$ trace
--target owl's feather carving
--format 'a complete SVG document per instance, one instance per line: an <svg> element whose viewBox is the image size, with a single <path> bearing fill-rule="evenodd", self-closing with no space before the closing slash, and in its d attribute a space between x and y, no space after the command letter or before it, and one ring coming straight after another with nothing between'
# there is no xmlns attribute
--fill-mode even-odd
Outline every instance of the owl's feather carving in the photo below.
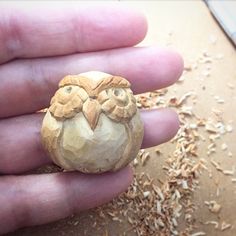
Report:
<svg viewBox="0 0 236 236"><path fill-rule="evenodd" d="M49 110L54 117L58 119L64 119L73 118L78 112L82 112L90 125L92 130L94 130L99 119L100 113L104 113L111 119L117 122L125 122L133 117L137 110L136 105L136 101L130 88L130 83L125 79L119 76L112 76L106 77L97 81L89 79L80 75L70 75L65 77L59 84L59 89L51 100L51 105Z"/></svg>

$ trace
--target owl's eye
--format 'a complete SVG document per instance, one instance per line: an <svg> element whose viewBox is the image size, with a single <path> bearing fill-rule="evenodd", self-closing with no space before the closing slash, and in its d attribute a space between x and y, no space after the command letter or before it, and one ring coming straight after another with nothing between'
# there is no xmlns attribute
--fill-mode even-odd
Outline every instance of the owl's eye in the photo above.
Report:
<svg viewBox="0 0 236 236"><path fill-rule="evenodd" d="M122 96L123 93L124 95L124 90L123 89L119 89L115 88L114 90L113 88L113 94L116 96Z"/></svg>
<svg viewBox="0 0 236 236"><path fill-rule="evenodd" d="M60 89L62 90L61 92L61 96L63 96L63 100L66 100L64 101L69 102L74 96L78 96L84 101L88 98L88 94L87 93L84 89L79 87L80 86L66 86Z"/></svg>
<svg viewBox="0 0 236 236"><path fill-rule="evenodd" d="M65 92L67 93L71 93L72 89L72 87L70 86L66 87L65 88Z"/></svg>
<svg viewBox="0 0 236 236"><path fill-rule="evenodd" d="M99 95L99 101L102 106L102 110L110 119L121 122L126 121L129 119L131 119L136 112L137 110L136 105L136 101L131 90L128 88L119 88L115 87L117 88L109 88L106 90L102 91Z"/></svg>
<svg viewBox="0 0 236 236"><path fill-rule="evenodd" d="M51 101L50 111L55 117L62 118L70 118L74 116L77 112L81 110L83 102L84 101L88 98L86 91L78 86L72 86L65 86L59 89L55 94Z"/></svg>
<svg viewBox="0 0 236 236"><path fill-rule="evenodd" d="M128 101L127 92L122 88L111 88L113 89L109 89L108 88L107 93L110 98L115 100L117 105L121 106L125 106L126 105Z"/></svg>

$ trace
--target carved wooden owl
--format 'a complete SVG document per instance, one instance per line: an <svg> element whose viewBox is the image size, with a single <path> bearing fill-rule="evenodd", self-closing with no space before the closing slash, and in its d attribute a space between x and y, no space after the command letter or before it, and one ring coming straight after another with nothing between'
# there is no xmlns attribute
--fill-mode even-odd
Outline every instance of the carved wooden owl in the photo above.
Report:
<svg viewBox="0 0 236 236"><path fill-rule="evenodd" d="M99 173L107 171L115 171L125 166L135 158L140 148L143 137L143 126L136 105L136 101L130 88L130 83L125 79L118 76L114 76L101 72L92 71L77 75L71 75L64 77L59 84L59 88L51 100L50 106L44 118L41 131L42 141L45 148L54 162L60 166L67 170L76 170L87 173Z"/></svg>

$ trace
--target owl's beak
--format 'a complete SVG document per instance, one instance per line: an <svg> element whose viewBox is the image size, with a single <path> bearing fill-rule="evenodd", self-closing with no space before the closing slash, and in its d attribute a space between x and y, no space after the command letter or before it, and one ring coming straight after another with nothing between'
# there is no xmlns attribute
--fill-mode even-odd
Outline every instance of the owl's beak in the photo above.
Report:
<svg viewBox="0 0 236 236"><path fill-rule="evenodd" d="M96 127L99 117L99 116L101 112L100 105L96 100L92 99L87 99L83 106L83 113L89 124L92 130L94 130Z"/></svg>

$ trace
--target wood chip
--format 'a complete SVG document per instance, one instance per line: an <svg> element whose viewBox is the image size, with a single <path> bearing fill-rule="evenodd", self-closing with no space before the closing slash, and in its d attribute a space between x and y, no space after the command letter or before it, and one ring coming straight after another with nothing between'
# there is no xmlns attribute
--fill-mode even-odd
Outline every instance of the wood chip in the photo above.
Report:
<svg viewBox="0 0 236 236"><path fill-rule="evenodd" d="M217 229L219 228L219 222L215 221L208 221L203 224L208 225L214 225L214 228Z"/></svg>
<svg viewBox="0 0 236 236"><path fill-rule="evenodd" d="M233 155L231 151L229 151L227 155L229 156L227 157L232 157Z"/></svg>
<svg viewBox="0 0 236 236"><path fill-rule="evenodd" d="M211 163L217 170L222 172L224 170L220 167L219 163L218 163L211 159L210 161Z"/></svg>
<svg viewBox="0 0 236 236"><path fill-rule="evenodd" d="M192 69L191 65L184 65L184 70L187 71L192 71Z"/></svg>
<svg viewBox="0 0 236 236"><path fill-rule="evenodd" d="M224 231L231 228L232 226L232 225L223 221L221 227L221 231Z"/></svg>
<svg viewBox="0 0 236 236"><path fill-rule="evenodd" d="M219 213L221 209L221 205L219 204L215 201L211 201L209 202L207 201L203 202L207 205L209 210L213 213Z"/></svg>
<svg viewBox="0 0 236 236"><path fill-rule="evenodd" d="M232 178L231 181L234 183L236 183L236 178Z"/></svg>
<svg viewBox="0 0 236 236"><path fill-rule="evenodd" d="M215 125L211 123L207 123L205 126L206 131L213 133L217 133L218 131L218 130L215 126Z"/></svg>
<svg viewBox="0 0 236 236"><path fill-rule="evenodd" d="M214 35L210 35L209 38L210 43L212 44L216 44L217 40L218 40L216 36Z"/></svg>
<svg viewBox="0 0 236 236"><path fill-rule="evenodd" d="M228 147L226 143L224 143L221 145L221 149L224 151L228 149Z"/></svg>
<svg viewBox="0 0 236 236"><path fill-rule="evenodd" d="M143 194L144 198L148 197L150 195L150 191L147 191L143 192Z"/></svg>
<svg viewBox="0 0 236 236"><path fill-rule="evenodd" d="M225 125L227 126L225 127L227 132L230 133L233 131L233 127L232 126L228 124L229 125Z"/></svg>
<svg viewBox="0 0 236 236"><path fill-rule="evenodd" d="M146 164L150 157L150 153L148 152L146 152L141 155L141 160L142 166L146 165Z"/></svg>
<svg viewBox="0 0 236 236"><path fill-rule="evenodd" d="M217 54L215 58L218 60L219 60L223 59L224 55L220 53L218 54Z"/></svg>
<svg viewBox="0 0 236 236"><path fill-rule="evenodd" d="M206 233L202 231L197 232L190 235L192 236L202 236L206 235Z"/></svg>
<svg viewBox="0 0 236 236"><path fill-rule="evenodd" d="M234 170L223 170L222 172L224 173L222 174L229 175L233 176L235 172Z"/></svg>
<svg viewBox="0 0 236 236"><path fill-rule="evenodd" d="M235 87L235 85L230 83L227 83L227 85L230 89L234 89Z"/></svg>

